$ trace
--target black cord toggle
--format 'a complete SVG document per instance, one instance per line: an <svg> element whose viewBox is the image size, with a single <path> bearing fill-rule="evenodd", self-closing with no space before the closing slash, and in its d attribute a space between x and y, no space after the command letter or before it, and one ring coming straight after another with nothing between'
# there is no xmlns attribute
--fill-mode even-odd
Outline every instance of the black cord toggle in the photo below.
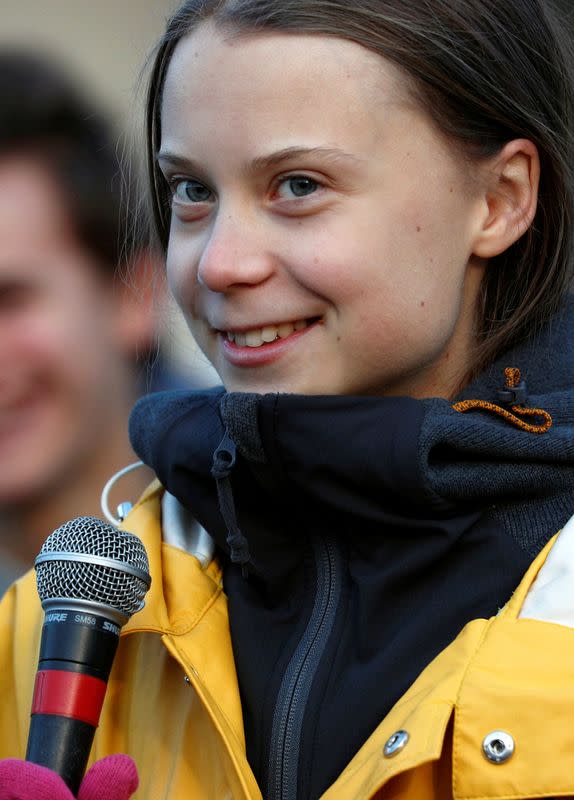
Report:
<svg viewBox="0 0 574 800"><path fill-rule="evenodd" d="M211 473L216 482L220 511L227 529L226 541L230 549L230 556L232 563L241 564L244 578L247 574L247 565L250 560L250 556L248 542L238 525L230 478L231 471L236 462L236 445L226 429L223 437L214 454L213 463Z"/></svg>

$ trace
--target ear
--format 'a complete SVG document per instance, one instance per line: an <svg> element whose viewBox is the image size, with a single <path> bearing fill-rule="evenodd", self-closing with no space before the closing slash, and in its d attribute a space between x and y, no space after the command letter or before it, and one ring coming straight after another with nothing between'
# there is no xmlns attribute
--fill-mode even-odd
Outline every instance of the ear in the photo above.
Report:
<svg viewBox="0 0 574 800"><path fill-rule="evenodd" d="M115 327L118 344L128 357L134 357L149 350L155 343L158 335L159 323L166 293L165 269L162 259L148 249L142 249L132 258L122 278L117 279L115 288L116 306Z"/></svg>
<svg viewBox="0 0 574 800"><path fill-rule="evenodd" d="M508 142L495 157L484 164L485 193L484 197L486 205L482 226L475 240L474 255L487 259L502 253L522 236L533 222L537 206L540 171L540 163L537 147L528 139L517 139Z"/></svg>

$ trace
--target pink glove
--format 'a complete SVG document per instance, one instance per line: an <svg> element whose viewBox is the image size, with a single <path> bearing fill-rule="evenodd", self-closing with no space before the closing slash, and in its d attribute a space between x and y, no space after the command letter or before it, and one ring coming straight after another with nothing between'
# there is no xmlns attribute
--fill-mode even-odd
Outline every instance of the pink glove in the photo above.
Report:
<svg viewBox="0 0 574 800"><path fill-rule="evenodd" d="M0 760L0 800L76 800L62 779L54 772L44 767L28 762L15 759ZM138 787L137 771L133 760L127 755L118 754L109 756L95 763L87 772L81 785L77 800L128 800Z"/></svg>

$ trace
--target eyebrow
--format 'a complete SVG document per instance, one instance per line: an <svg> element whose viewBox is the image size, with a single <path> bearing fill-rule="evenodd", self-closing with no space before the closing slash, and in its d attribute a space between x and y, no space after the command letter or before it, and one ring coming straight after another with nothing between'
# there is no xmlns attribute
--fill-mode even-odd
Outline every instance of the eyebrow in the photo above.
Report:
<svg viewBox="0 0 574 800"><path fill-rule="evenodd" d="M257 171L267 168L276 167L285 162L301 158L309 157L332 161L344 161L355 164L361 163L360 159L337 148L311 147L287 147L269 154L256 157L249 164L250 169ZM197 171L198 165L192 160L168 151L159 151L155 160L164 162L184 171Z"/></svg>
<svg viewBox="0 0 574 800"><path fill-rule="evenodd" d="M283 162L294 159L308 157L315 157L335 161L341 160L358 163L360 159L337 148L331 148L315 147L311 148L305 147L288 147L270 154L254 158L251 166L255 168L273 167Z"/></svg>

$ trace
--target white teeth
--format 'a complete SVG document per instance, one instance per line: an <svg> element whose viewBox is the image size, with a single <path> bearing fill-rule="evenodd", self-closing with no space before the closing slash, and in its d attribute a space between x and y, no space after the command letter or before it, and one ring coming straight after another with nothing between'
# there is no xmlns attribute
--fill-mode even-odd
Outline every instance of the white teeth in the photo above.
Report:
<svg viewBox="0 0 574 800"><path fill-rule="evenodd" d="M298 331L307 327L307 321L303 319L295 322L282 323L278 326L270 325L240 333L240 332L227 331L226 334L228 341L233 342L240 347L258 347L263 344L272 342L279 338L286 338L291 335L294 331Z"/></svg>
<svg viewBox="0 0 574 800"><path fill-rule="evenodd" d="M295 329L293 323L284 323L279 325L277 331L278 329L278 334L279 338L286 338L293 333Z"/></svg>
<svg viewBox="0 0 574 800"><path fill-rule="evenodd" d="M267 326L261 329L261 337L264 342L270 342L274 341L277 337L277 330L276 326Z"/></svg>
<svg viewBox="0 0 574 800"><path fill-rule="evenodd" d="M246 333L245 337L246 341L245 343L249 347L256 347L260 346L262 342L261 334L259 330L254 330Z"/></svg>

